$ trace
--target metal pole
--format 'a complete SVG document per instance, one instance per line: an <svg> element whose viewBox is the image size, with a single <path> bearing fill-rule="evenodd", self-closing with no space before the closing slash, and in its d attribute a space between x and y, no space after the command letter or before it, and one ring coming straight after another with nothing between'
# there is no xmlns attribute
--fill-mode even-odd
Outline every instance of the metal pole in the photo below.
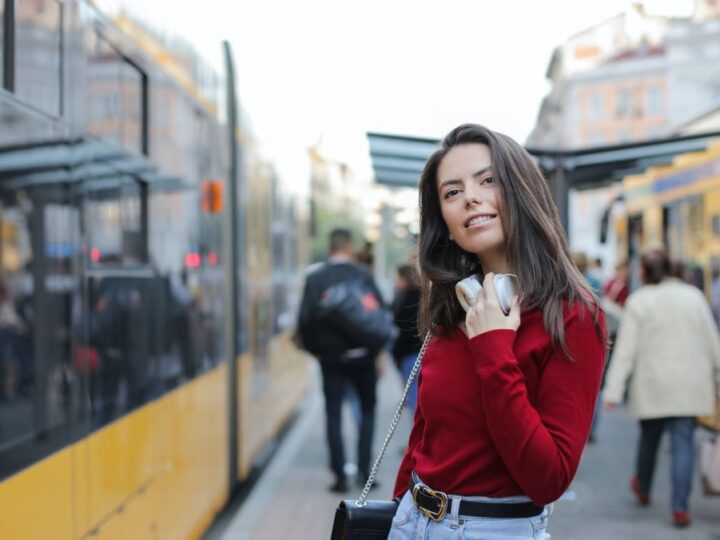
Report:
<svg viewBox="0 0 720 540"><path fill-rule="evenodd" d="M238 250L238 206L239 158L238 143L236 135L238 127L238 115L236 99L234 67L230 43L224 40L223 45L225 58L227 87L226 92L227 122L229 149L229 167L227 181L227 200L224 206L224 252L225 280L227 293L225 335L228 366L229 450L229 489L231 494L237 482L239 450L238 438L239 428L237 371L237 361L239 354L240 323L238 298L239 294L238 282L240 274Z"/></svg>
<svg viewBox="0 0 720 540"><path fill-rule="evenodd" d="M10 92L15 92L15 4L14 0L4 0L3 37L3 87Z"/></svg>
<svg viewBox="0 0 720 540"><path fill-rule="evenodd" d="M391 276L392 272L389 268L388 246L390 237L393 233L395 209L393 207L384 204L381 208L381 224L380 237L376 256L374 272L376 282L384 296L384 300L387 301L392 297L392 283Z"/></svg>

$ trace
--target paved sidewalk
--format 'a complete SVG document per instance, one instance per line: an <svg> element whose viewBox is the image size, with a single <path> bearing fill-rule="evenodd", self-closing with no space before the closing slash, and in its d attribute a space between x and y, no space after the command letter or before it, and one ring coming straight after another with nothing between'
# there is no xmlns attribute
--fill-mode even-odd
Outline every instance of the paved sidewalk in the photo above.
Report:
<svg viewBox="0 0 720 540"><path fill-rule="evenodd" d="M636 423L625 410L603 415L597 442L586 450L581 467L572 486L557 504L548 529L554 539L583 540L645 540L720 540L720 498L702 497L696 480L691 501L693 525L685 530L676 530L670 525L669 499L669 450L665 441L660 450L652 504L649 508L637 507L627 486L631 470L637 431ZM220 532L217 528L203 540L275 540L291 538L324 540L329 539L334 510L341 497L326 490L332 479L327 463L322 396L319 385L319 371L313 374L314 383L299 416L273 460L238 511ZM379 475L380 488L370 493L372 498L390 498L395 475L407 437L410 419L405 417L392 441ZM400 394L400 380L393 366L388 365L385 376L380 380L376 448L381 443ZM354 423L348 411L344 424L349 442L347 451L349 459L354 456L355 440ZM357 497L358 488L347 494L346 498Z"/></svg>

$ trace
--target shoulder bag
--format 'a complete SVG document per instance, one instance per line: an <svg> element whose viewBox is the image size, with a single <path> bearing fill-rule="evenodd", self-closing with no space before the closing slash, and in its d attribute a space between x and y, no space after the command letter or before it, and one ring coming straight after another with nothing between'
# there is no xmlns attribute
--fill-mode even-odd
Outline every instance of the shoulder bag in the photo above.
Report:
<svg viewBox="0 0 720 540"><path fill-rule="evenodd" d="M374 500L368 501L367 497L387 448L401 417L402 409L411 386L420 369L422 358L431 339L431 333L428 332L406 384L402 397L392 420L387 434L360 496L357 500L342 500L336 510L331 536L331 540L374 540L387 539L397 507L396 501Z"/></svg>

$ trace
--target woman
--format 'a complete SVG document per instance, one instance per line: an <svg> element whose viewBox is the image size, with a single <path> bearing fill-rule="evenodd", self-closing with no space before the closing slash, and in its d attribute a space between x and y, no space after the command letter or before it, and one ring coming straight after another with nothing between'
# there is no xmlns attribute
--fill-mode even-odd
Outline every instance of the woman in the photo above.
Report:
<svg viewBox="0 0 720 540"><path fill-rule="evenodd" d="M508 137L474 124L455 128L428 159L420 180L420 229L419 256L423 289L419 324L421 335L430 330L434 335L423 359L414 423L393 494L401 499L389 537L393 540L416 538L515 539L550 538L545 531L549 510L545 507L562 495L575 474L589 431L605 353L604 322L595 297L572 263L554 203L541 173L524 149ZM517 276L522 290L521 304L516 296L507 315L501 309L493 287L493 275L508 272ZM464 314L454 292L455 282L476 272L483 285L475 305Z"/></svg>
<svg viewBox="0 0 720 540"><path fill-rule="evenodd" d="M671 265L666 252L660 248L645 252L641 257L641 279L644 285L630 295L626 303L603 395L608 410L621 403L630 380L629 396L633 410L640 421L640 437L637 450L635 475L631 480L630 486L640 504L646 507L650 502L650 494L657 450L663 431L669 431L672 442L672 518L675 526L684 527L690 524L688 501L692 485L696 416L713 414L716 392L720 387L720 342L714 320L706 298L697 288L671 276Z"/></svg>

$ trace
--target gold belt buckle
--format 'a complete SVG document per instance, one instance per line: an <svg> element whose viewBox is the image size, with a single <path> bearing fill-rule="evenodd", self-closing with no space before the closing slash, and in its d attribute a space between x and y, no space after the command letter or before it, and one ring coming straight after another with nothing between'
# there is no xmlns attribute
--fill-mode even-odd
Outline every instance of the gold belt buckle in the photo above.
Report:
<svg viewBox="0 0 720 540"><path fill-rule="evenodd" d="M448 503L447 495L443 492L433 490L418 483L414 485L412 494L414 503L421 513L435 521L442 521L447 513ZM425 494L431 497L439 499L439 508L437 512L434 512L423 507L417 501L417 494L420 490Z"/></svg>

